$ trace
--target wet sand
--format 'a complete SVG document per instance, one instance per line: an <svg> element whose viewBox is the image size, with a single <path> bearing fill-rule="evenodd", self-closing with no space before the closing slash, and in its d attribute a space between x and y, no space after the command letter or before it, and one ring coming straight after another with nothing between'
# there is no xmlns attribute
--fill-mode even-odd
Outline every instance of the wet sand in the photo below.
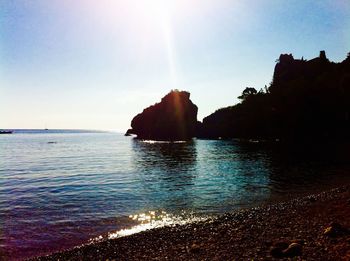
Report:
<svg viewBox="0 0 350 261"><path fill-rule="evenodd" d="M350 204L350 184L343 187L277 204L238 211L234 213L226 214L206 221L179 226L159 228L124 237L83 246L50 255L37 258L32 260L190 260L264 260L293 258L293 260L350 260Z"/></svg>

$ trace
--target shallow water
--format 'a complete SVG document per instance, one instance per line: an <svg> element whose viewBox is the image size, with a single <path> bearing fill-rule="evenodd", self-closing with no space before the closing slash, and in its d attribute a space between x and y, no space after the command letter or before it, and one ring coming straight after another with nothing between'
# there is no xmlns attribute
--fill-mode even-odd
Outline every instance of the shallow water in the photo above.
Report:
<svg viewBox="0 0 350 261"><path fill-rule="evenodd" d="M336 186L350 180L348 173L350 169L349 152L346 146L340 149L319 146L315 148L303 149L280 148L276 145L233 141L194 140L189 142L170 143L146 141L141 141L115 133L49 130L50 131L19 131L9 135L0 135L0 220L1 254L13 258L22 258L58 250L84 243L101 235L118 236L149 227L184 222L230 211L239 208L254 206ZM147 224L140 228L139 223ZM121 230L131 228L135 230Z"/></svg>

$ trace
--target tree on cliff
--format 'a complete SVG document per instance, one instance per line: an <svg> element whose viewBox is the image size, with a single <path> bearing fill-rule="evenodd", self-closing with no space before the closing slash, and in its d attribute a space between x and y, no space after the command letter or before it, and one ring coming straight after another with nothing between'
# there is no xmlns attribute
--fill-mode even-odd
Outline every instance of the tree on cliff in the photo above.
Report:
<svg viewBox="0 0 350 261"><path fill-rule="evenodd" d="M238 99L245 100L249 97L253 95L257 94L257 90L255 88L251 87L246 87L242 93L238 98Z"/></svg>

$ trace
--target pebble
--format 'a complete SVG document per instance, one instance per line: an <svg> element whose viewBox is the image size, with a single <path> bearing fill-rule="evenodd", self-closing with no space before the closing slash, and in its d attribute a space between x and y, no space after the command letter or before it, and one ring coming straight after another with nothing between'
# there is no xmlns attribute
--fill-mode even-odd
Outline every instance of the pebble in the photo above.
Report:
<svg viewBox="0 0 350 261"><path fill-rule="evenodd" d="M291 243L288 247L288 248L283 251L284 256L286 257L290 257L301 256L302 254L302 246L300 244L296 243Z"/></svg>
<svg viewBox="0 0 350 261"><path fill-rule="evenodd" d="M344 227L340 224L336 222L333 222L325 229L323 234L328 237L335 237L340 236L345 234L349 234L349 229L348 229Z"/></svg>
<svg viewBox="0 0 350 261"><path fill-rule="evenodd" d="M200 246L196 244L192 244L190 252L191 251L192 253L196 253L199 252L200 248Z"/></svg>
<svg viewBox="0 0 350 261"><path fill-rule="evenodd" d="M270 252L271 256L275 258L292 257L298 256L302 255L302 245L298 243L295 242L301 240L293 240L293 243L289 244L286 242L279 242L274 245L271 249Z"/></svg>

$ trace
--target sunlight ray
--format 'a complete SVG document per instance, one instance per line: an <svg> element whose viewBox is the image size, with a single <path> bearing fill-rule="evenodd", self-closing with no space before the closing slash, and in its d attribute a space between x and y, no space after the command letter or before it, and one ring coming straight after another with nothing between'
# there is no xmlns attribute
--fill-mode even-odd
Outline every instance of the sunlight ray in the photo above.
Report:
<svg viewBox="0 0 350 261"><path fill-rule="evenodd" d="M155 10L158 16L159 22L161 26L165 46L165 50L167 54L167 58L168 62L171 88L174 89L178 87L178 80L177 69L175 49L174 44L174 40L172 26L172 17L170 9L174 8L174 2L168 1L164 1L154 0L152 2Z"/></svg>

